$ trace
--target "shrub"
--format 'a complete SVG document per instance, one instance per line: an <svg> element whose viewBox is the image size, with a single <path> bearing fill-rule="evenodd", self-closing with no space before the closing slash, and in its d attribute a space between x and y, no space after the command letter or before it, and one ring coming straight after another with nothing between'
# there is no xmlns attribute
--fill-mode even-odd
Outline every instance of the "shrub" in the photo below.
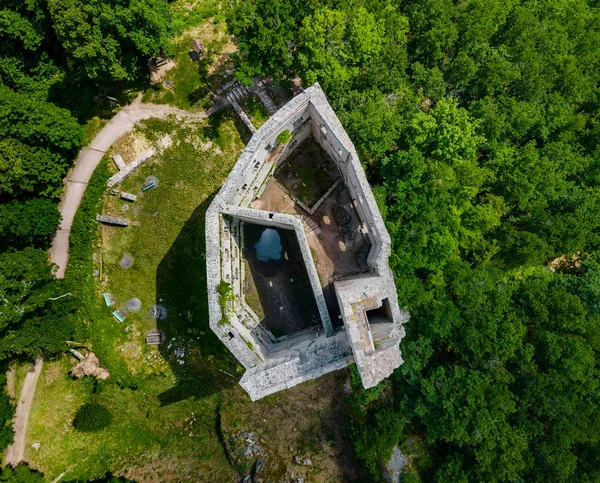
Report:
<svg viewBox="0 0 600 483"><path fill-rule="evenodd" d="M277 137L277 141L281 144L287 144L291 138L291 134L289 130L283 130Z"/></svg>
<svg viewBox="0 0 600 483"><path fill-rule="evenodd" d="M229 309L228 305L229 301L234 300L234 296L233 291L231 284L223 280L222 279L217 287L218 299L221 310L222 316L221 320L219 322L220 325L224 325L229 324Z"/></svg>
<svg viewBox="0 0 600 483"><path fill-rule="evenodd" d="M14 414L14 407L11 405L10 398L6 390L7 379L6 372L6 367L3 363L0 369L0 385L3 389L0 392L0 451L4 451L13 441L13 434L12 421Z"/></svg>
<svg viewBox="0 0 600 483"><path fill-rule="evenodd" d="M94 432L102 430L108 426L109 426L112 421L112 415L108 408L100 404L94 403L85 403L78 411L73 421L73 425L78 431L85 432Z"/></svg>
<svg viewBox="0 0 600 483"><path fill-rule="evenodd" d="M44 475L36 470L30 469L26 463L21 462L15 467L6 466L5 468L0 470L0 481L4 483L45 483Z"/></svg>

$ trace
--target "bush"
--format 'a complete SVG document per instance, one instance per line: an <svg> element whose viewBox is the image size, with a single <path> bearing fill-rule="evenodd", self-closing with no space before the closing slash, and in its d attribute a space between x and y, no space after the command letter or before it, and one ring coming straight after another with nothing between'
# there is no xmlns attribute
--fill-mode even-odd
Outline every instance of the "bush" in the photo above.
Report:
<svg viewBox="0 0 600 483"><path fill-rule="evenodd" d="M218 299L222 314L221 313L222 317L219 323L221 326L229 324L229 309L228 305L229 301L234 300L234 296L232 286L227 282L222 279L217 287Z"/></svg>
<svg viewBox="0 0 600 483"><path fill-rule="evenodd" d="M7 365L3 364L0 367L0 387L4 388L0 392L0 451L4 451L13 441L13 434L12 421L14 414L14 408L11 404L9 396L6 389L7 385L6 366Z"/></svg>
<svg viewBox="0 0 600 483"><path fill-rule="evenodd" d="M281 144L286 144L291 138L291 134L289 130L283 130L277 137L277 141Z"/></svg>
<svg viewBox="0 0 600 483"><path fill-rule="evenodd" d="M0 471L0 481L4 483L44 483L44 478L43 474L28 467L26 463L21 462L14 468L8 466L1 470Z"/></svg>
<svg viewBox="0 0 600 483"><path fill-rule="evenodd" d="M94 432L104 430L112 421L112 415L108 408L100 404L94 403L85 403L78 411L73 421L73 425L78 431L85 432Z"/></svg>

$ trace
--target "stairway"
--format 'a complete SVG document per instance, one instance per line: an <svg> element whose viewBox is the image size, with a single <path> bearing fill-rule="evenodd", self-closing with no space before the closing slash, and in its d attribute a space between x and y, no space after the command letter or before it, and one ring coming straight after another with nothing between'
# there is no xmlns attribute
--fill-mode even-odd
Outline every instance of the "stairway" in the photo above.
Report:
<svg viewBox="0 0 600 483"><path fill-rule="evenodd" d="M269 115L270 116L274 115L278 110L277 106L268 94L265 89L261 87L255 88L255 92L263 104Z"/></svg>
<svg viewBox="0 0 600 483"><path fill-rule="evenodd" d="M254 125L253 125L248 117L239 104L241 100L247 96L251 93L250 89L238 82L232 88L226 95L228 101L237 113L240 118L249 129L253 133L257 131Z"/></svg>
<svg viewBox="0 0 600 483"><path fill-rule="evenodd" d="M311 231L318 235L321 233L321 230L317 223L312 219L306 216L302 215L301 219L309 229Z"/></svg>
<svg viewBox="0 0 600 483"><path fill-rule="evenodd" d="M238 104L246 97L251 94L251 89L238 82L233 85L233 87L227 92L226 96L228 101L233 104L233 102Z"/></svg>

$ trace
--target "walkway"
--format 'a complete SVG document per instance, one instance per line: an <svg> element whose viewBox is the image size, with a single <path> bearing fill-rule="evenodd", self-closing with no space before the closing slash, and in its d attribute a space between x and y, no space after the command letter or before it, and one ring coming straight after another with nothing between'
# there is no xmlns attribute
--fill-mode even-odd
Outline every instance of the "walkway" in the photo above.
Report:
<svg viewBox="0 0 600 483"><path fill-rule="evenodd" d="M15 466L24 459L27 429L29 415L37 383L42 370L43 358L39 357L26 375L25 379L17 407L13 426L14 430L14 440L12 445L8 447L5 459L5 464Z"/></svg>
<svg viewBox="0 0 600 483"><path fill-rule="evenodd" d="M74 217L92 174L104 155L117 140L131 130L139 121L154 117L164 117L171 115L199 118L207 117L222 107L221 103L217 100L214 107L205 112L192 113L165 105L145 104L141 103L141 94L134 102L119 111L96 136L89 145L81 150L78 157L66 178L66 184L59 210L62 216L61 222L52 242L50 253L51 262L57 265L56 278L64 278L69 256L69 237Z"/></svg>

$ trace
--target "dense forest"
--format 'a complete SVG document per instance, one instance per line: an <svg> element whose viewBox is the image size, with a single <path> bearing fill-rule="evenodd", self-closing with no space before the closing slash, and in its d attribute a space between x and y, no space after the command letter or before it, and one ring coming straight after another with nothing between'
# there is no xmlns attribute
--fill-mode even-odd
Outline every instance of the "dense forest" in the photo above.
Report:
<svg viewBox="0 0 600 483"><path fill-rule="evenodd" d="M598 481L600 477L600 393L599 389L600 301L600 118L600 13L597 0L466 0L339 1L239 0L228 13L228 29L239 39L239 79L266 75L284 83L299 76L306 85L319 81L363 159L392 239L392 263L401 304L412 313L401 348L405 362L393 377L393 397L373 400L366 425L351 421L355 449L377 475L377 461L386 458L395 443L420 451L404 481Z"/></svg>
<svg viewBox="0 0 600 483"><path fill-rule="evenodd" d="M401 348L405 362L392 377L391 391L375 392L360 401L369 408L366 421L348 418L348 432L355 450L377 480L379 467L397 443L412 460L403 481L576 481L600 481L600 216L600 6L596 0L465 0L355 0L233 0L224 6L229 30L238 40L237 78L270 77L283 85L299 77L306 86L319 81L354 143L368 173L393 242L392 264L401 305L412 313ZM165 49L173 28L165 0L4 0L0 12L0 361L60 352L75 330L76 297L56 298L69 292L68 282L54 279L46 250L59 221L57 205L65 175L82 143L85 123L98 112L112 107L100 99L107 93L118 98L147 78L146 60ZM0 401L2 422L11 419L6 397ZM1 448L11 441L6 423L0 434ZM11 469L0 480L16 481Z"/></svg>

